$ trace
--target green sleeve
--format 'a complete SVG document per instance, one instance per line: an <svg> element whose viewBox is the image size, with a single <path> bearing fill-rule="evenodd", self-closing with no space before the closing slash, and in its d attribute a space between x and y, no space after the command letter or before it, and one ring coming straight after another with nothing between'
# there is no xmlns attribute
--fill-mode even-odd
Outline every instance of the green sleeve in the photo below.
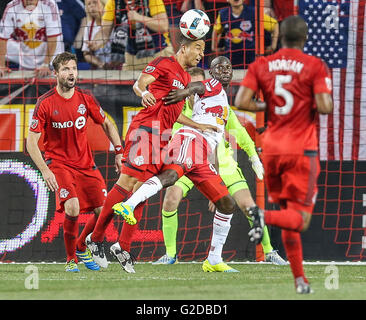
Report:
<svg viewBox="0 0 366 320"><path fill-rule="evenodd" d="M236 115L234 111L229 107L229 113L228 120L226 126L226 130L230 132L229 133L235 137L237 143L240 147L242 149L247 153L248 157L250 157L254 155L257 155L255 144L246 130L241 124Z"/></svg>
<svg viewBox="0 0 366 320"><path fill-rule="evenodd" d="M190 109L189 101L187 98L183 107L182 114L183 114L189 118L192 118L192 114L193 112L191 108ZM174 123L172 130L172 134L173 136L175 132L180 129L183 125L177 122Z"/></svg>

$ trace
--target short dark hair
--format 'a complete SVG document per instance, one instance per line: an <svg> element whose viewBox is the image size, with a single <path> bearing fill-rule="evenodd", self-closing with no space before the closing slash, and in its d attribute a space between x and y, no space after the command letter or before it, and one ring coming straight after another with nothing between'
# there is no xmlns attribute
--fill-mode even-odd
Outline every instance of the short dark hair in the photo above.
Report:
<svg viewBox="0 0 366 320"><path fill-rule="evenodd" d="M69 52L64 52L59 54L53 59L52 64L52 65L55 71L58 71L60 67L61 64L65 64L71 60L74 60L77 64L77 57L76 55Z"/></svg>
<svg viewBox="0 0 366 320"><path fill-rule="evenodd" d="M204 69L203 69L199 67L192 67L187 70L187 72L192 76L197 76L201 75L205 80L205 74Z"/></svg>
<svg viewBox="0 0 366 320"><path fill-rule="evenodd" d="M185 36L181 33L180 33L179 37L179 41L180 45L189 45L194 42L200 40L201 40L205 41L205 37L203 37L199 39L190 39Z"/></svg>
<svg viewBox="0 0 366 320"><path fill-rule="evenodd" d="M308 28L307 24L303 18L299 16L289 16L282 21L280 28L280 33L281 41L285 43L287 46L291 47L295 45L298 45L306 41L308 33Z"/></svg>

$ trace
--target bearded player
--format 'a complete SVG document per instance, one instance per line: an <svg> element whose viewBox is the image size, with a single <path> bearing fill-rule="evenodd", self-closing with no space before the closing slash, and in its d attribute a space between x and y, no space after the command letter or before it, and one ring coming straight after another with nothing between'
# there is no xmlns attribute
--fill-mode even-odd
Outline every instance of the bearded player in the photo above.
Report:
<svg viewBox="0 0 366 320"><path fill-rule="evenodd" d="M249 211L254 221L254 226L249 233L251 240L258 243L262 236L262 231L264 224L276 226L282 229L282 239L295 281L296 293L305 294L313 292L305 276L302 263L303 259L301 238L300 233L306 231L309 226L317 194L317 179L320 169L318 153L317 120L317 113L327 114L333 111L331 76L325 63L318 58L302 53L307 38L308 28L306 23L300 16L290 16L281 23L281 37L282 49L272 55L260 58L251 64L235 99L235 105L239 108L254 111L266 111L268 122L268 129L264 132L262 158L266 174L265 179L268 190L269 200L280 205L280 211L262 210L255 206ZM261 89L266 104L256 102L251 99Z"/></svg>
<svg viewBox="0 0 366 320"><path fill-rule="evenodd" d="M112 206L127 199L133 191L137 189L143 182L159 173L162 165L161 156L161 151L170 139L171 128L176 121L190 126L198 130L217 129L213 126L197 123L181 114L184 101L169 105L164 105L162 98L166 96L172 89L183 88L187 86L191 79L187 69L197 65L204 55L205 41L201 39L197 40L190 40L182 36L180 49L174 56L157 58L147 65L138 78L133 87L136 94L142 98L142 104L145 108L134 117L129 127L125 140L124 158L119 179L108 194L94 230L86 239L88 246L92 253L94 261L105 268L109 265L105 256L103 243L105 231L114 215ZM119 242L111 246L111 253L120 263L123 268L126 260L130 262L131 256L122 253ZM136 219L141 218L144 202L135 209L135 215L132 220L126 219L127 223L136 224ZM124 232L130 232L126 228Z"/></svg>
<svg viewBox="0 0 366 320"><path fill-rule="evenodd" d="M47 92L38 99L34 112L27 140L27 149L32 159L40 171L49 189L56 193L57 207L65 212L65 217L63 225L67 260L65 268L67 272L78 272L78 259L84 263L86 267L92 270L99 270L100 268L93 260L90 253L85 244L85 238L93 229L105 198L106 186L103 178L100 172L96 167L87 138L87 118L92 119L101 126L116 150L116 156L115 161L116 171L120 170L122 154L121 140L115 127L106 117L101 107L92 94L75 86L78 74L76 56L67 51L56 56L53 62L57 83L56 87ZM91 216L79 238L78 234L79 230L78 217L80 212L89 212L93 210L95 214ZM42 132L44 132L44 140L45 158L43 159L38 144Z"/></svg>

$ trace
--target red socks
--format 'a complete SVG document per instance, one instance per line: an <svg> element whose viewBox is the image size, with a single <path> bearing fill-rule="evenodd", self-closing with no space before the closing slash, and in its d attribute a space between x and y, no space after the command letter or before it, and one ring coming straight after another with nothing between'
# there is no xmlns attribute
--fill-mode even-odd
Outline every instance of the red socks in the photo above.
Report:
<svg viewBox="0 0 366 320"><path fill-rule="evenodd" d="M118 241L123 251L124 250L130 252L131 248L131 244L133 235L138 228L138 224L140 221L142 217L144 206L145 208L146 201L143 201L145 202L139 204L134 210L134 215L137 221L138 222L134 225L130 225L124 222L123 225Z"/></svg>
<svg viewBox="0 0 366 320"><path fill-rule="evenodd" d="M286 254L289 261L292 272L295 279L299 277L303 277L305 281L308 282L304 275L303 264L303 254L302 247L301 236L299 232L286 230L282 230L282 241L285 248Z"/></svg>
<svg viewBox="0 0 366 320"><path fill-rule="evenodd" d="M73 217L68 215L65 213L64 221L63 225L64 233L64 240L67 258L67 262L73 259L77 262L76 253L75 255L76 247L76 243L79 229L78 220L78 216Z"/></svg>
<svg viewBox="0 0 366 320"><path fill-rule="evenodd" d="M301 213L294 209L288 208L286 209L282 209L278 211L272 211L266 210L264 214L265 218L265 224L275 226L284 229L289 230L296 231L300 232L303 227L303 219Z"/></svg>
<svg viewBox="0 0 366 320"><path fill-rule="evenodd" d="M85 238L86 238L88 234L92 233L96 224L98 217L95 213L93 214L91 214L80 235L77 241L76 248L79 251L84 252L86 249Z"/></svg>
<svg viewBox="0 0 366 320"><path fill-rule="evenodd" d="M99 216L93 232L92 233L92 241L99 242L103 242L104 238L105 231L108 225L111 221L114 215L114 210L113 212L112 206L117 203L126 200L130 196L130 192L127 191L123 188L116 184L115 184L108 194L106 198L104 203L103 208Z"/></svg>

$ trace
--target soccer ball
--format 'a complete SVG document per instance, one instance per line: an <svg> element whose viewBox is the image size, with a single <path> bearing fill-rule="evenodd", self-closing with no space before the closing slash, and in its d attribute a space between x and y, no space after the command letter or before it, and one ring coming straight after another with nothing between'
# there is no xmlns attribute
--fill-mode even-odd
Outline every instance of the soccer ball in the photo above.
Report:
<svg viewBox="0 0 366 320"><path fill-rule="evenodd" d="M179 26L182 33L186 38L193 40L201 39L203 37L207 34L210 28L210 21L206 13L200 10L196 9L191 9L184 13L181 18Z"/></svg>

